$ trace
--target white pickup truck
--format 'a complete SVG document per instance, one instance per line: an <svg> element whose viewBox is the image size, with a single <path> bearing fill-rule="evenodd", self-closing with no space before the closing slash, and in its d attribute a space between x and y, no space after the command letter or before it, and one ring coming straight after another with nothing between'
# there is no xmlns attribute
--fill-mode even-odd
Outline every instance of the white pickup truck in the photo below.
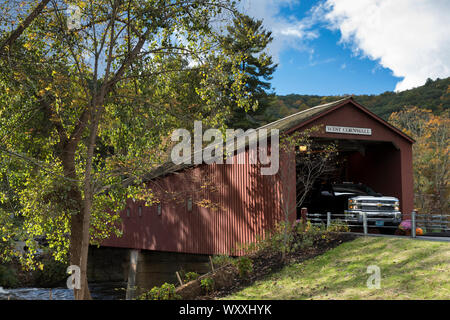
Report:
<svg viewBox="0 0 450 320"><path fill-rule="evenodd" d="M344 183L339 184L331 184L323 185L312 192L312 195L307 205L308 213L316 213L320 214L321 218L326 219L327 212L331 212L332 219L338 219L347 221L350 225L363 225L363 214L366 214L368 224L381 227L386 226L397 226L401 223L402 217L400 210L400 204L397 198L389 196L384 196L374 191L364 184Z"/></svg>

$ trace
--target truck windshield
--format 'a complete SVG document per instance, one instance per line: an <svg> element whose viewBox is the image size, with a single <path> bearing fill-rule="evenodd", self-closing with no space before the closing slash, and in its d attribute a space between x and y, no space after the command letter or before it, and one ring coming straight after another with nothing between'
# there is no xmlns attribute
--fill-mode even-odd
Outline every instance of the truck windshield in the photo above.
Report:
<svg viewBox="0 0 450 320"><path fill-rule="evenodd" d="M334 184L333 187L334 192L343 193L356 193L361 195L380 196L380 194L376 192L369 187L365 185L361 184Z"/></svg>

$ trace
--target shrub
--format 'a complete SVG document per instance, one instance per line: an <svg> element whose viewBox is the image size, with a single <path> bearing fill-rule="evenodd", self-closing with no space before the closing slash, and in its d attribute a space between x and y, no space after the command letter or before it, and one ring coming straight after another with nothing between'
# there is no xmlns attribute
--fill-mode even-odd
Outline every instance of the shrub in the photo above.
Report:
<svg viewBox="0 0 450 320"><path fill-rule="evenodd" d="M1 265L0 266L0 286L5 287L15 287L18 285L18 281L16 273L14 269L7 266Z"/></svg>
<svg viewBox="0 0 450 320"><path fill-rule="evenodd" d="M184 275L184 281L187 282L188 282L198 279L199 275L198 273L194 272L189 272Z"/></svg>
<svg viewBox="0 0 450 320"><path fill-rule="evenodd" d="M257 238L256 242L239 246L239 249L245 253L252 252L256 252L266 250L276 254L280 253L284 256L300 249L302 250L313 247L321 242L333 240L338 232L348 232L349 228L344 222L337 220L332 222L328 229L324 223L317 224L313 224L309 221L305 222L299 219L293 223L282 221L277 224L274 229L266 233L265 238ZM233 263L237 266L239 262L235 262Z"/></svg>
<svg viewBox="0 0 450 320"><path fill-rule="evenodd" d="M214 266L218 268L229 264L233 262L233 258L230 257L226 255L217 255L212 258L212 263L213 261Z"/></svg>
<svg viewBox="0 0 450 320"><path fill-rule="evenodd" d="M269 236L267 240L268 240L269 247L273 250L277 252L281 252L285 251L292 241L292 232L290 232L288 224L284 222L279 222L281 223L277 224L274 230Z"/></svg>
<svg viewBox="0 0 450 320"><path fill-rule="evenodd" d="M247 276L249 274L253 271L253 262L250 258L243 256L245 257L241 257L235 261L235 265L238 270L240 276L243 277Z"/></svg>
<svg viewBox="0 0 450 320"><path fill-rule="evenodd" d="M200 282L201 287L204 291L207 294L213 291L214 289L214 283L215 285L214 279L210 277L205 277L207 278L201 279L201 284Z"/></svg>
<svg viewBox="0 0 450 320"><path fill-rule="evenodd" d="M156 286L149 291L145 293L144 293L137 298L139 300L174 300L181 299L181 296L177 295L175 285L167 283L165 283L160 287Z"/></svg>
<svg viewBox="0 0 450 320"><path fill-rule="evenodd" d="M32 276L34 286L43 287L52 287L61 285L66 283L67 278L67 274L66 272L67 268L67 264L56 261L52 257L47 257L42 260L43 269L37 269L33 271Z"/></svg>
<svg viewBox="0 0 450 320"><path fill-rule="evenodd" d="M307 221L304 228L301 230L297 230L295 237L295 243L296 249L304 249L313 247L315 244L315 242L321 239L326 239L327 235L326 225L322 223L320 224L313 224L309 221Z"/></svg>
<svg viewBox="0 0 450 320"><path fill-rule="evenodd" d="M267 248L269 248L275 252L287 253L291 253L301 249L305 249L313 247L318 241L331 240L334 236L331 234L339 232L348 232L349 230L348 226L343 222L338 220L336 221L332 221L331 225L327 228L325 224L313 224L309 221L305 222L298 220L292 224L284 222L279 223L264 241Z"/></svg>
<svg viewBox="0 0 450 320"><path fill-rule="evenodd" d="M347 224L344 222L340 220L334 220L336 221L332 221L330 226L329 226L327 231L330 232L349 232L350 230Z"/></svg>

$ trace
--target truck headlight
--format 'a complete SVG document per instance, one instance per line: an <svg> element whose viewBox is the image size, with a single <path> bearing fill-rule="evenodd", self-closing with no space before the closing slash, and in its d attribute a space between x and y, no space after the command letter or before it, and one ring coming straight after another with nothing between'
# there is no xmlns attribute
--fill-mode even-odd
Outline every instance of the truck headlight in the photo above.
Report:
<svg viewBox="0 0 450 320"><path fill-rule="evenodd" d="M399 211L399 201L396 201L394 204L394 209L395 211Z"/></svg>
<svg viewBox="0 0 450 320"><path fill-rule="evenodd" d="M357 200L351 199L349 199L348 202L348 207L351 211L352 210L360 209L360 205L359 205Z"/></svg>

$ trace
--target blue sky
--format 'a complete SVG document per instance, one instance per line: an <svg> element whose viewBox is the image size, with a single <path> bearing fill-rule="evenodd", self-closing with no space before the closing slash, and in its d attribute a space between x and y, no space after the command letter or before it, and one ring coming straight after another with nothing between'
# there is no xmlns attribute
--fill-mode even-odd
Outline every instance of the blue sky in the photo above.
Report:
<svg viewBox="0 0 450 320"><path fill-rule="evenodd" d="M313 57L307 52L303 52L293 49L288 49L282 52L280 56L279 66L273 76L272 84L277 94L283 95L293 93L302 94L325 95L358 94L378 94L387 91L394 91L397 82L402 78L394 77L391 70L381 67L378 62L365 57L355 57L350 49L338 44L340 36L335 32L323 29L319 38L312 40L310 44L314 51Z"/></svg>
<svg viewBox="0 0 450 320"><path fill-rule="evenodd" d="M400 91L423 85L427 78L444 78L450 76L450 23L443 23L450 15L450 1L446 0L423 1L419 0L316 0L243 0L244 10L250 15L264 20L265 29L273 31L274 40L268 51L280 65L271 81L276 93L283 95L292 93L322 95L361 94L378 94L387 91Z"/></svg>

